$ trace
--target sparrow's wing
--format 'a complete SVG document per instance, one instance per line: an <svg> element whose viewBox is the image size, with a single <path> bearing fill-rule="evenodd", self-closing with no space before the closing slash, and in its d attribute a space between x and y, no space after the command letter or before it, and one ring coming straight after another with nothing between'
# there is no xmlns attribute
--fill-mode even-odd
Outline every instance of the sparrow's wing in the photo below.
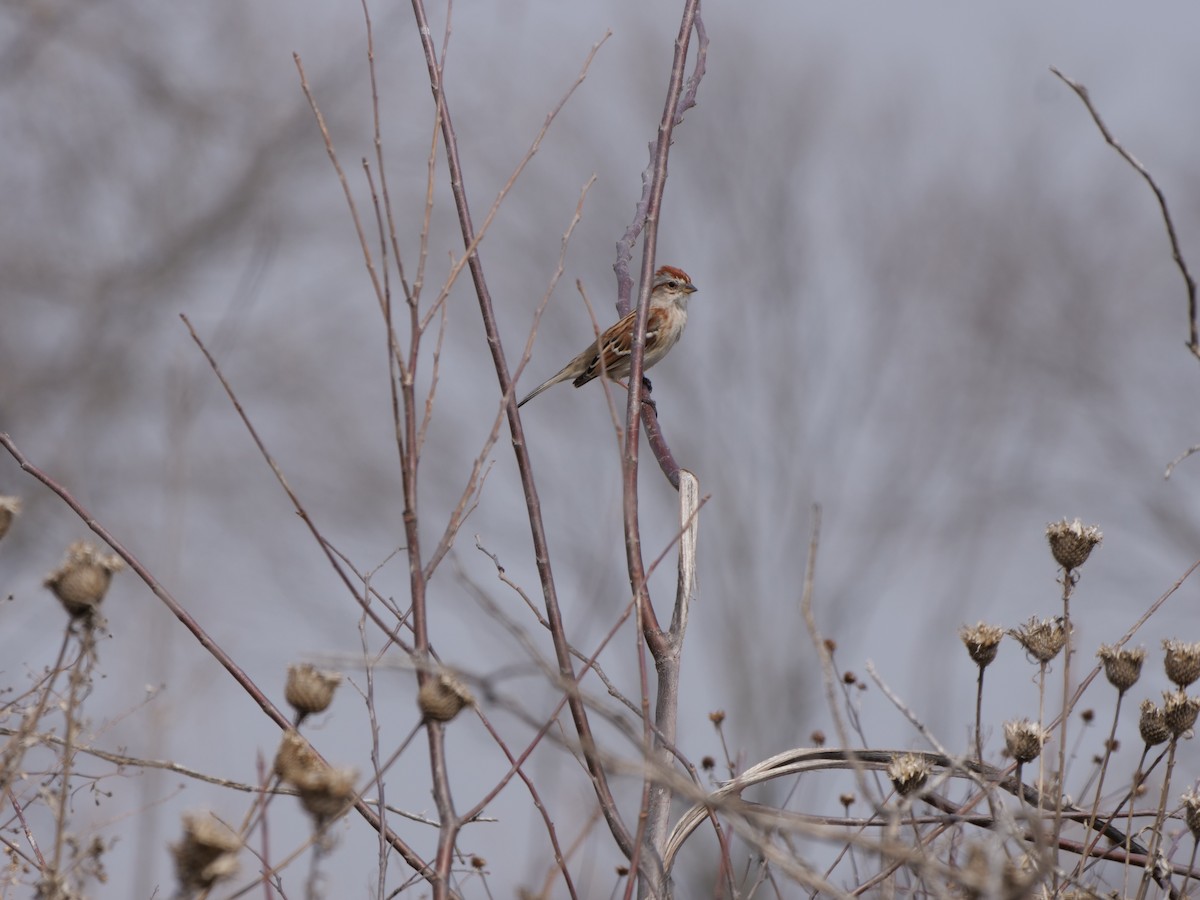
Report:
<svg viewBox="0 0 1200 900"><path fill-rule="evenodd" d="M573 383L575 387L580 387L604 373L613 379L626 377L629 371L633 337L637 310L634 309L602 334L591 350L592 356L583 372L576 377ZM654 307L649 311L643 357L653 357L664 327L664 310Z"/></svg>

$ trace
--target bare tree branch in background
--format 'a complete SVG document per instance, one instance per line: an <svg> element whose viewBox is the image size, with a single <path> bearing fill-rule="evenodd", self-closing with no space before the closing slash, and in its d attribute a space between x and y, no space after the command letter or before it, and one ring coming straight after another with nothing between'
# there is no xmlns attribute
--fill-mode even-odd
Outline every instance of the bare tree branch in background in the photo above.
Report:
<svg viewBox="0 0 1200 900"><path fill-rule="evenodd" d="M1174 222L1169 211L1166 196L1144 165L1131 154L1112 134L1091 101L1088 89L1082 84L1067 77L1058 68L1051 66L1050 71L1068 86L1079 96L1105 140L1123 159L1141 175L1155 195L1168 236L1173 259L1180 272L1185 284L1189 325L1189 336L1186 346L1194 356L1200 359L1200 329L1198 325L1197 284L1188 267L1181 250ZM1193 445L1169 462L1164 473L1164 478L1169 479L1176 466L1185 459L1200 451L1200 445Z"/></svg>
<svg viewBox="0 0 1200 900"><path fill-rule="evenodd" d="M1051 66L1050 71L1072 89L1081 99L1107 143L1142 176L1153 192L1160 208L1163 221L1167 231L1173 259L1185 283L1189 324L1189 336L1186 347L1200 360L1200 333L1198 329L1197 284L1190 272L1181 250L1174 223L1168 208L1166 196L1143 164L1139 161L1113 136L1093 104L1086 86L1065 76L1058 68Z"/></svg>

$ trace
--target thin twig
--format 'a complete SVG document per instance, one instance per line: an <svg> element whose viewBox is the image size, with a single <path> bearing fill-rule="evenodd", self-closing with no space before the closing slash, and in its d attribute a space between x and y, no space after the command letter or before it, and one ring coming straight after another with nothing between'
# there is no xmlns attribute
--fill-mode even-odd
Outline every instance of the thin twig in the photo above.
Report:
<svg viewBox="0 0 1200 900"><path fill-rule="evenodd" d="M434 103L439 112L451 186L468 264L501 393L506 399L506 409L514 452L525 497L539 579L541 584L560 677L571 682L575 677L551 566L547 539L527 444L513 393L513 380L505 355L493 304L477 249L478 237L471 215L453 122L443 88L442 73L423 0L412 0L417 29L429 76ZM618 847L628 857L633 854L633 839L619 812L596 748L585 705L577 695L569 694L569 706L587 765L593 788Z"/></svg>
<svg viewBox="0 0 1200 900"><path fill-rule="evenodd" d="M1186 347L1200 360L1200 331L1198 331L1197 284L1190 272L1182 253L1173 220L1169 211L1165 195L1149 172L1111 133L1090 99L1088 89L1083 85L1067 77L1057 67L1051 66L1050 71L1073 90L1084 104L1107 143L1131 166L1144 178L1156 197L1168 235L1173 259L1185 282L1189 323L1189 338Z"/></svg>

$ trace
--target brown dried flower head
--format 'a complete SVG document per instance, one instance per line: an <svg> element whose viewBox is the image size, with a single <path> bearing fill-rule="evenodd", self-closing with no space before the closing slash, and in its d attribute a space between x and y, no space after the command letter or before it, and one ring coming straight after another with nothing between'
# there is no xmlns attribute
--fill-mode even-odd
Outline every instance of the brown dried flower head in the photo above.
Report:
<svg viewBox="0 0 1200 900"><path fill-rule="evenodd" d="M1200 797L1194 788L1183 794L1181 798L1183 804L1185 821L1195 841L1200 841Z"/></svg>
<svg viewBox="0 0 1200 900"><path fill-rule="evenodd" d="M1147 698L1140 703L1139 732L1147 746L1154 746L1169 740L1171 732L1166 723L1163 709L1155 704Z"/></svg>
<svg viewBox="0 0 1200 900"><path fill-rule="evenodd" d="M1027 653L1040 663L1044 664L1054 659L1067 643L1068 634L1061 618L1039 620L1033 617L1017 629L1008 631L1010 635L1020 643Z"/></svg>
<svg viewBox="0 0 1200 900"><path fill-rule="evenodd" d="M342 677L339 673L319 670L309 664L289 665L285 691L285 699L296 710L299 721L310 714L323 712L330 705L336 688L341 683Z"/></svg>
<svg viewBox="0 0 1200 900"><path fill-rule="evenodd" d="M53 591L69 614L75 619L92 614L103 599L109 587L112 574L125 566L123 560L119 556L102 554L94 545L85 541L78 541L69 545L65 562L45 579L44 586Z"/></svg>
<svg viewBox="0 0 1200 900"><path fill-rule="evenodd" d="M301 783L296 784L302 806L315 819L317 827L321 827L346 812L356 796L355 783L357 776L356 769L337 769L325 765L321 770L313 773Z"/></svg>
<svg viewBox="0 0 1200 900"><path fill-rule="evenodd" d="M284 734L274 761L274 770L281 780L296 789L303 807L316 821L318 827L342 814L357 795L354 788L357 773L352 769L336 769L321 759L297 731L290 729Z"/></svg>
<svg viewBox="0 0 1200 900"><path fill-rule="evenodd" d="M897 792L902 796L907 796L921 789L926 782L930 771L930 766L922 756L912 753L894 756L887 768L887 774Z"/></svg>
<svg viewBox="0 0 1200 900"><path fill-rule="evenodd" d="M1006 722L1004 728L1006 747L1010 755L1020 763L1025 764L1035 760L1040 755L1045 742L1050 734L1038 724L1027 719Z"/></svg>
<svg viewBox="0 0 1200 900"><path fill-rule="evenodd" d="M1200 699L1186 695L1183 690L1172 692L1164 692L1163 716L1165 724L1172 734L1177 737L1192 729L1200 712Z"/></svg>
<svg viewBox="0 0 1200 900"><path fill-rule="evenodd" d="M425 680L418 693L418 705L424 716L432 721L447 722L453 719L464 708L475 703L474 698L465 685L454 675L445 671L441 671Z"/></svg>
<svg viewBox="0 0 1200 900"><path fill-rule="evenodd" d="M1097 526L1083 526L1079 518L1069 523L1065 518L1061 521L1047 525L1046 532L1054 558L1064 569L1071 571L1081 566L1088 558L1094 547L1102 541L1103 536Z"/></svg>
<svg viewBox="0 0 1200 900"><path fill-rule="evenodd" d="M21 512L21 502L20 498L13 496L0 496L0 540L7 534L13 520Z"/></svg>
<svg viewBox="0 0 1200 900"><path fill-rule="evenodd" d="M1123 693L1135 684L1139 679L1146 652L1142 647L1131 649L1118 649L1109 645L1101 645L1096 655L1101 659L1107 679L1118 691Z"/></svg>
<svg viewBox="0 0 1200 900"><path fill-rule="evenodd" d="M1162 641L1165 654L1164 662L1166 673L1172 682L1181 688L1187 687L1200 678L1200 643L1186 643L1173 639Z"/></svg>
<svg viewBox="0 0 1200 900"><path fill-rule="evenodd" d="M183 818L184 830L183 839L170 847L175 864L177 878L184 893L211 888L217 881L233 876L237 869L237 854L243 844L237 835L210 815L185 814Z"/></svg>
<svg viewBox="0 0 1200 900"><path fill-rule="evenodd" d="M986 668L995 658L998 651L998 646L1004 634L1004 628L980 622L973 626L961 626L959 634L960 638L963 642L971 658L979 668Z"/></svg>
<svg viewBox="0 0 1200 900"><path fill-rule="evenodd" d="M274 772L284 782L297 786L327 765L315 752L304 738L294 730L289 730L284 733L274 761Z"/></svg>

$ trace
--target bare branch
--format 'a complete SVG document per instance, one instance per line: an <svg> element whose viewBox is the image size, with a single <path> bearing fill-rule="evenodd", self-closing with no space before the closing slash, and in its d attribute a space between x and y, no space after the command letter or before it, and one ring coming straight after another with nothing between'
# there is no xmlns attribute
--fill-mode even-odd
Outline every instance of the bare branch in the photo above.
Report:
<svg viewBox="0 0 1200 900"><path fill-rule="evenodd" d="M443 89L442 74L423 0L413 0L412 5L429 76L434 102L440 114L442 136L445 143L451 186L469 266L478 301L488 346L491 353L500 389L506 400L510 433L524 493L538 571L560 674L565 681L573 681L575 677L554 581L540 503L521 421L513 391L514 384L501 341L493 303L477 249L478 239L470 211L453 123ZM569 705L594 789L612 834L622 852L628 857L633 853L633 839L621 818L608 784L607 774L597 753L585 705L577 695L569 694Z"/></svg>
<svg viewBox="0 0 1200 900"><path fill-rule="evenodd" d="M1107 143L1144 178L1156 197L1168 235L1173 258L1185 282L1188 303L1189 335L1187 348L1200 360L1200 334L1198 334L1197 285L1183 257L1173 221L1169 211L1165 195L1149 172L1111 133L1092 103L1086 86L1070 79L1052 65L1050 71L1072 89L1081 99Z"/></svg>

